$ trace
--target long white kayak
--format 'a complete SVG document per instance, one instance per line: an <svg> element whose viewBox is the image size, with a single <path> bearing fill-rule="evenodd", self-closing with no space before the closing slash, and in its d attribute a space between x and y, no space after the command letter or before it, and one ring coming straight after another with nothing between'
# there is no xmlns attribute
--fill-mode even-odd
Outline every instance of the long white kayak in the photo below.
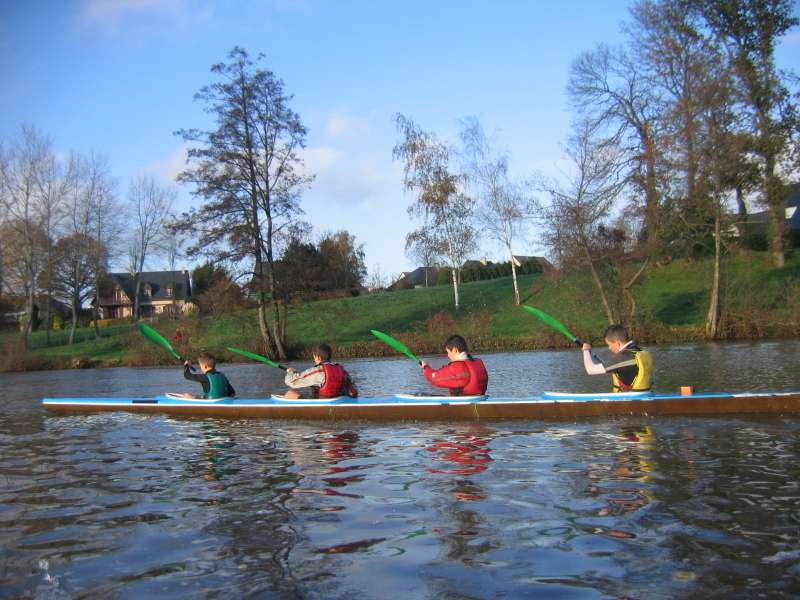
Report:
<svg viewBox="0 0 800 600"><path fill-rule="evenodd" d="M539 395L527 397L467 396L460 397L399 394L383 397L361 398L342 397L319 400L288 400L274 395L267 398L225 398L217 400L186 399L173 394L151 397L76 397L46 398L42 400L42 407L55 414L68 414L103 411L145 412L204 417L303 419L452 420L512 419L640 414L645 415L673 415L751 413L800 413L800 391L789 392L699 393L690 395L656 394L647 392L586 394L563 392L544 392Z"/></svg>

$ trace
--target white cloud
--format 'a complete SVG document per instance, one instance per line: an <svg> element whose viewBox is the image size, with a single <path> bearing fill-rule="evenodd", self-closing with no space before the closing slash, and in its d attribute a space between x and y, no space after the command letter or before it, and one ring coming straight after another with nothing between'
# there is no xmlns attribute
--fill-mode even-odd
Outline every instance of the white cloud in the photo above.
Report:
<svg viewBox="0 0 800 600"><path fill-rule="evenodd" d="M165 17L180 23L201 11L191 10L188 0L84 0L80 7L79 18L81 24L86 27L113 28L126 18L145 16Z"/></svg>
<svg viewBox="0 0 800 600"><path fill-rule="evenodd" d="M366 138L369 132L369 125L368 120L343 114L337 114L329 118L325 128L327 134L333 138L347 139L362 138Z"/></svg>
<svg viewBox="0 0 800 600"><path fill-rule="evenodd" d="M141 170L143 174L149 174L154 176L165 185L176 185L178 174L186 168L186 159L189 146L184 143L168 156L162 160L157 161L147 165Z"/></svg>

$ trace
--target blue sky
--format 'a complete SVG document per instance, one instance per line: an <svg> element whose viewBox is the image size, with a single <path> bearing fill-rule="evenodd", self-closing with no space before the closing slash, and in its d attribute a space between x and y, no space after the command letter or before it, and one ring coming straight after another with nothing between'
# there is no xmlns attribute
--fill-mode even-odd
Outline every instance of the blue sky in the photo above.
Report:
<svg viewBox="0 0 800 600"><path fill-rule="evenodd" d="M620 24L627 16L629 2L605 0L520 1L242 0L216 1L192 0L6 0L0 3L0 140L10 140L24 122L51 136L58 151L102 152L108 159L124 199L131 177L152 173L168 184L184 164L185 145L174 133L175 129L212 126L193 96L201 86L213 81L209 66L225 59L233 46L243 46L251 55L266 54L265 65L284 80L294 108L309 129L304 160L317 179L301 202L315 234L347 228L365 246L367 267L392 275L413 267L404 255L404 237L414 226L405 214L414 197L403 191L401 166L392 161L391 151L398 138L392 116L399 111L445 139L456 141L459 118L475 115L510 155L513 175L525 178L535 172L555 173L570 120L564 92L570 62L579 53L601 42L613 44L621 41ZM780 45L779 65L800 71L800 35L795 31ZM519 254L542 253L534 235L519 248ZM489 241L476 254L499 258L499 250ZM194 202L187 188L180 188L180 209Z"/></svg>

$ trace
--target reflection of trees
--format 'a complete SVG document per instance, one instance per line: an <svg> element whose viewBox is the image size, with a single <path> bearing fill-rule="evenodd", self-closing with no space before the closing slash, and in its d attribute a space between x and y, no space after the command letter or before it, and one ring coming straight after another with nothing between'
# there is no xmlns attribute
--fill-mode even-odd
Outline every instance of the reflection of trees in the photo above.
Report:
<svg viewBox="0 0 800 600"><path fill-rule="evenodd" d="M433 485L440 491L447 492L439 495L447 502L442 513L454 524L454 528L442 527L438 528L447 547L446 553L449 560L460 560L466 564L472 564L481 555L497 547L497 543L489 541L490 534L495 533L484 529L485 520L478 511L468 509L468 502L484 500L485 496L484 489L471 478L487 470L492 460L489 447L494 431L479 424L464 431L450 431L440 438L434 439L425 448L435 462L426 470L434 476ZM486 539L481 544L474 541L482 536Z"/></svg>

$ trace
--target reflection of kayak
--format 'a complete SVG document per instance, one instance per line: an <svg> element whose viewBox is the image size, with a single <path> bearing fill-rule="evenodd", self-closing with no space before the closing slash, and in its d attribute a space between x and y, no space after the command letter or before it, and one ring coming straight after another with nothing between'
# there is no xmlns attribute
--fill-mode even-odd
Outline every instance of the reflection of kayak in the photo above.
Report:
<svg viewBox="0 0 800 600"><path fill-rule="evenodd" d="M164 396L148 398L45 398L42 402L43 408L55 413L73 413L103 411L149 412L193 416L291 418L307 419L452 420L512 419L620 415L673 415L744 413L800 413L800 391L775 393L699 393L691 395L663 394L575 394L546 392L539 396L513 398L509 397L477 396L464 397L395 395L386 397L364 398L343 397L323 400L287 400L273 397L256 399L226 398L214 401L193 400Z"/></svg>

